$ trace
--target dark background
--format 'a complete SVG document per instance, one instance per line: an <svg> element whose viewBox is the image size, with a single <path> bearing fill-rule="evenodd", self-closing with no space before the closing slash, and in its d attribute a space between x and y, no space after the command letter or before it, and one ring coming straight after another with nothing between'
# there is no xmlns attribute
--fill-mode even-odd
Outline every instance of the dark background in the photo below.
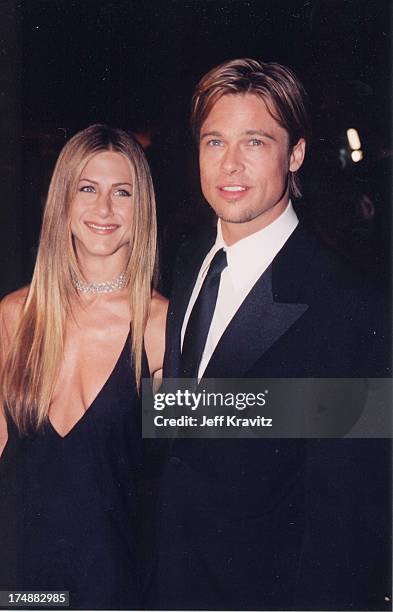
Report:
<svg viewBox="0 0 393 612"><path fill-rule="evenodd" d="M328 241L385 292L390 293L391 177L391 3L387 0L274 0L132 0L0 0L0 162L1 184L0 219L0 296L29 281L37 244L43 203L56 156L64 143L74 132L98 121L133 131L144 142L157 193L162 269L162 289L168 294L174 255L180 239L211 218L199 190L196 152L188 129L189 104L194 85L207 70L224 60L246 56L288 64L301 78L309 92L313 124L313 144L303 171L304 197L298 209ZM364 159L358 163L352 162L345 131L352 126L359 131Z"/></svg>

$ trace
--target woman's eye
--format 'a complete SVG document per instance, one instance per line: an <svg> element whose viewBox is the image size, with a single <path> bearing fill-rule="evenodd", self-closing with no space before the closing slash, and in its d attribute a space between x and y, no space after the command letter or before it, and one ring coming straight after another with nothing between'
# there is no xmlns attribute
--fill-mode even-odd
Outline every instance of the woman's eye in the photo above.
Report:
<svg viewBox="0 0 393 612"><path fill-rule="evenodd" d="M80 187L79 191L81 192L88 193L93 193L95 192L95 188L91 185L85 185L81 187Z"/></svg>
<svg viewBox="0 0 393 612"><path fill-rule="evenodd" d="M131 195L131 193L125 189L118 189L115 191L115 195L117 196L126 197L130 197Z"/></svg>

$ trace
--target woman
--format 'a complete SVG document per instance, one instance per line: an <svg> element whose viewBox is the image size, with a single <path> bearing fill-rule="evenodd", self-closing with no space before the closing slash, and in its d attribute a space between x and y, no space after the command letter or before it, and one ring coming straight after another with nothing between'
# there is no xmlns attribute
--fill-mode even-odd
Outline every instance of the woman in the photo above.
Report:
<svg viewBox="0 0 393 612"><path fill-rule="evenodd" d="M138 528L137 497L141 463L140 380L159 372L163 361L166 300L152 290L156 256L156 228L154 194L148 166L140 146L123 131L96 124L75 135L63 148L54 170L44 214L40 243L31 286L6 296L0 307L2 402L5 416L1 418L0 449L4 451L0 462L2 579L0 589L70 591L71 608L134 608L139 606Z"/></svg>

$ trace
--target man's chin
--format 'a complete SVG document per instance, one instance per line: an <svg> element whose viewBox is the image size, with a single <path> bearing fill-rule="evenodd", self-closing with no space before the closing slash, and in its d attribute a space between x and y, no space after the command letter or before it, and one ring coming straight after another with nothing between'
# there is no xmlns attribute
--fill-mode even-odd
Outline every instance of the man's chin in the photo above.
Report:
<svg viewBox="0 0 393 612"><path fill-rule="evenodd" d="M248 215L243 213L242 215L238 214L239 215L228 215L217 213L216 213L222 222L229 224L241 224L248 223L254 220L256 218L252 215Z"/></svg>

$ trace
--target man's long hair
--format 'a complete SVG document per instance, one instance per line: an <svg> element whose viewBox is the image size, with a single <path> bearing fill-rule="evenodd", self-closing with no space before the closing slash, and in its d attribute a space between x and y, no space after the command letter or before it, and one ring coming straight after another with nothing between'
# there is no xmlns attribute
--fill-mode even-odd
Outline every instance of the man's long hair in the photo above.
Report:
<svg viewBox="0 0 393 612"><path fill-rule="evenodd" d="M77 134L65 145L58 158L50 184L44 213L39 246L33 277L10 351L5 362L1 378L2 400L6 409L22 435L38 430L47 419L51 400L63 356L66 321L68 317L72 317L72 302L79 298L72 282L73 277L84 278L76 257L70 227L70 208L82 170L92 157L101 152L110 151L122 154L130 164L133 183L132 195L133 219L125 274L128 279L128 293L131 317L131 347L137 384L139 388L142 366L143 338L151 300L151 292L156 270L156 221L154 192L150 172L143 152L137 142L124 131L101 125L93 125Z"/></svg>

